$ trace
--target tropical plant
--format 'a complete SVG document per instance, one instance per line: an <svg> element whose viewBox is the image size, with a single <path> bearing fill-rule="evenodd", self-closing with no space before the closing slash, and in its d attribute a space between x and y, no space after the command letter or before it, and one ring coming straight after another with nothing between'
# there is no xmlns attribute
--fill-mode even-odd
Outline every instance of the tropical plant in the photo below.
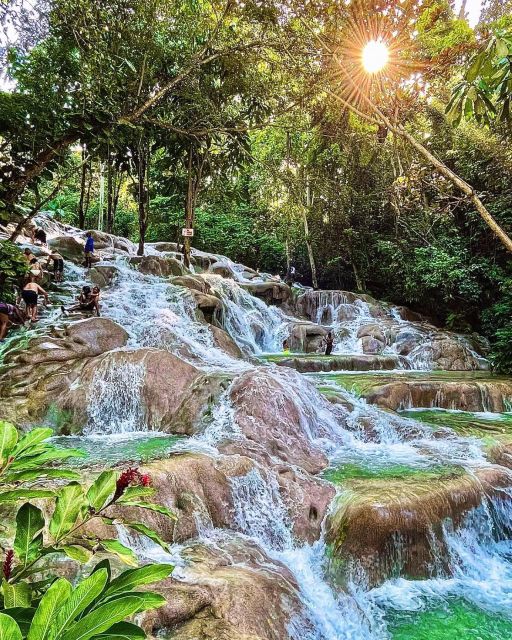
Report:
<svg viewBox="0 0 512 640"><path fill-rule="evenodd" d="M153 564L125 571L112 580L109 560L104 560L96 565L88 577L79 581L75 589L65 577L54 580L40 599L31 602L28 582L13 587L5 578L3 584L4 609L0 614L0 639L6 640L135 640L146 638L145 634L137 625L124 620L139 613L162 606L166 601L161 595L148 591L140 592L137 588L167 578L173 570L173 566L168 564Z"/></svg>
<svg viewBox="0 0 512 640"><path fill-rule="evenodd" d="M79 475L75 470L54 468L53 463L81 454L77 451L60 449L47 442L51 429L35 428L20 439L16 427L6 422L0 422L0 481L5 489L0 494L0 505L15 504L24 499L49 501L43 509L27 501L17 510L14 524L7 519L7 538L12 544L1 543L4 558L2 567L3 579L1 588L4 609L41 607L50 607L47 595L53 587L55 576L51 575L42 580L34 580L36 574L48 574L44 561L50 554L62 554L80 563L88 562L99 551L114 554L127 564L136 567L138 563L135 553L116 539L101 539L91 533L91 522L96 519L107 525L123 526L150 539L168 551L168 545L146 524L129 520L122 516L122 507L133 506L157 512L174 519L175 515L165 507L145 501L154 493L149 476L132 467L120 473L113 470L103 471L87 489L78 482ZM112 612L113 624L157 601L144 599L136 604L132 599L120 611L124 612L121 618ZM70 585L58 580L60 586L51 592L57 595L53 608L72 595ZM29 640L58 637L34 631L29 634ZM64 479L73 481L63 486L47 487L51 478L56 484ZM91 637L93 635L70 635L69 639ZM109 510L116 505L115 520ZM109 587L106 595L110 596L115 591ZM65 623L70 626L77 614ZM45 609L39 616L44 619L47 614Z"/></svg>
<svg viewBox="0 0 512 640"><path fill-rule="evenodd" d="M11 303L15 301L15 285L19 284L25 274L28 270L27 265L22 253L18 247L9 241L0 241L0 300Z"/></svg>

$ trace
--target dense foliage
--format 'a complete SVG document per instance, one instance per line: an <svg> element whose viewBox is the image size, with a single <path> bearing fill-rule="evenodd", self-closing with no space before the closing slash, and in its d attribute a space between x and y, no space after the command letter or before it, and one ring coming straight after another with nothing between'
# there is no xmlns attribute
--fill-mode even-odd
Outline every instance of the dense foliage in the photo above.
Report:
<svg viewBox="0 0 512 640"><path fill-rule="evenodd" d="M79 451L56 448L48 442L52 429L35 428L21 438L13 424L0 421L0 503L3 508L15 506L17 510L5 519L1 545L3 558L2 571L0 618L0 638L51 640L59 638L102 638L107 637L144 638L145 634L135 625L124 621L138 613L165 604L165 599L154 593L136 591L137 587L168 577L174 567L167 565L149 565L123 572L112 581L109 560L105 559L96 564L90 576L79 580L74 589L68 580L59 576L59 568L48 566L48 559L65 556L78 563L87 563L99 552L115 555L128 565L137 567L137 556L116 538L100 539L94 536L91 524L96 520L113 525L111 509L116 506L116 525L125 527L150 538L167 550L167 546L150 527L123 517L123 508L135 506L155 511L174 519L174 514L164 507L146 501L155 492L150 486L150 478L131 468L120 474L112 470L104 471L87 487L83 486L76 471L55 464L80 455ZM32 504L34 500L45 502L45 508Z"/></svg>
<svg viewBox="0 0 512 640"><path fill-rule="evenodd" d="M367 291L396 303L409 304L453 328L483 331L494 343L496 367L510 371L509 341L512 311L508 290L512 273L508 253L485 225L473 203L398 134L368 118L368 100L393 124L401 126L447 167L471 185L499 225L510 235L512 230L511 121L512 17L502 1L486 0L480 24L473 30L447 0L363 0L351 3L233 2L190 3L177 0L117 0L107 3L91 0L55 0L46 2L47 33L27 27L19 46L9 50L9 72L16 90L0 93L0 155L4 217L14 216L17 202L32 206L48 198L47 207L58 218L83 227L103 228L139 241L181 241L182 226L195 227L195 247L226 254L253 267L282 274L292 261L305 284ZM390 70L374 81L360 74L361 32L390 41Z"/></svg>

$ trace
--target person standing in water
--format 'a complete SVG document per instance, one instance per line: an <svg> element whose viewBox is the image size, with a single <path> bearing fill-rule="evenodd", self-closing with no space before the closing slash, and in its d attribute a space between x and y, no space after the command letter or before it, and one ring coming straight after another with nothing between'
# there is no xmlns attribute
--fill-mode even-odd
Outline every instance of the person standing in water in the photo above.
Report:
<svg viewBox="0 0 512 640"><path fill-rule="evenodd" d="M56 251L52 251L48 258L47 267L52 259L53 261L54 281L59 283L63 281L64 261L63 256Z"/></svg>
<svg viewBox="0 0 512 640"><path fill-rule="evenodd" d="M40 295L44 296L45 301L45 305L49 305L49 300L47 292L35 282L32 280L26 284L22 291L22 298L26 305L27 313L27 318L33 322L37 322L38 300L38 296Z"/></svg>
<svg viewBox="0 0 512 640"><path fill-rule="evenodd" d="M331 355L333 349L334 343L334 337L332 331L329 331L327 335L324 339L325 349L325 355L327 356Z"/></svg>
<svg viewBox="0 0 512 640"><path fill-rule="evenodd" d="M88 231L86 235L86 241L84 249L85 261L85 268L91 268L92 264L92 257L94 253L94 240L92 236L92 232Z"/></svg>

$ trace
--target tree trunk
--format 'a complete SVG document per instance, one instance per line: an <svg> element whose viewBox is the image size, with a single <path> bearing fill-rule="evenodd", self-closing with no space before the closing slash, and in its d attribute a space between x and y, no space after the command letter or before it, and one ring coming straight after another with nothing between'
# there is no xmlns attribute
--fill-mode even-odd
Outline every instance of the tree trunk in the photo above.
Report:
<svg viewBox="0 0 512 640"><path fill-rule="evenodd" d="M194 183L193 178L193 148L191 144L189 150L188 157L187 170L188 174L187 191L185 206L185 229L193 229L194 215L194 209L193 204L194 200L193 193L193 187ZM191 244L191 237L185 236L183 239L183 247L184 263L185 267L190 268Z"/></svg>
<svg viewBox="0 0 512 640"><path fill-rule="evenodd" d="M113 229L114 205L114 191L115 169L113 165L112 159L109 152L107 164L107 203L106 226L106 232L111 234Z"/></svg>
<svg viewBox="0 0 512 640"><path fill-rule="evenodd" d="M138 177L137 193L138 209L139 233L139 241L137 255L142 256L144 255L145 240L148 222L149 202L149 168L150 164L149 153L149 144L144 141L141 136L138 147L136 157Z"/></svg>
<svg viewBox="0 0 512 640"><path fill-rule="evenodd" d="M302 207L303 219L305 238L309 260L313 285L314 289L318 289L318 285L315 261L314 258L313 248L310 240L308 220L307 215L311 208L312 203L311 200L311 191L308 178L306 178L306 206Z"/></svg>
<svg viewBox="0 0 512 640"><path fill-rule="evenodd" d="M83 230L85 227L85 214L86 216L85 207L86 192L87 176L87 164L85 160L86 156L86 148L84 144L82 147L82 163L80 187L80 197L78 207L78 218L79 222L78 224L79 228Z"/></svg>

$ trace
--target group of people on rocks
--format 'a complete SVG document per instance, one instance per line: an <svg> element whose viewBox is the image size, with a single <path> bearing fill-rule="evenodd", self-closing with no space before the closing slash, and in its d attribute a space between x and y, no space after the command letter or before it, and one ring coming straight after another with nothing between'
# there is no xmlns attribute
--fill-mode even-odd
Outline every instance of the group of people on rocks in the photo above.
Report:
<svg viewBox="0 0 512 640"><path fill-rule="evenodd" d="M46 257L46 262L44 266L33 253L31 249L26 247L23 254L28 268L26 279L17 294L16 305L0 301L0 341L4 340L10 327L14 325L22 325L26 322L34 323L38 321L38 308L39 298L43 297L45 306L50 305L49 294L41 285L44 275L44 270L53 266L53 278L55 283L62 283L64 275L64 258L58 251L52 250ZM61 310L64 315L74 312L96 313L100 317L100 287L83 286L76 303L67 309L61 305ZM91 232L87 232L84 250L84 263L87 268L91 268L94 251L94 240ZM34 226L28 231L33 244L47 245L46 234L43 229L38 229ZM24 308L20 305L23 300Z"/></svg>

